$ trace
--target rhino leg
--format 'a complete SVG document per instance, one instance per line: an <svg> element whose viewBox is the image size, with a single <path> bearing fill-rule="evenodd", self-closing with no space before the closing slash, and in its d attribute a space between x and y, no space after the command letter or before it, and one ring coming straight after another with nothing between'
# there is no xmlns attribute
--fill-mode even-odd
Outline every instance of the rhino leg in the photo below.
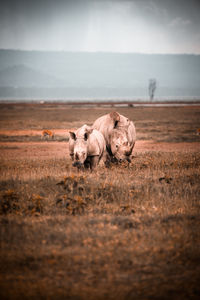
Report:
<svg viewBox="0 0 200 300"><path fill-rule="evenodd" d="M111 157L106 151L105 154L103 157L103 161L106 168L109 168L111 165Z"/></svg>
<svg viewBox="0 0 200 300"><path fill-rule="evenodd" d="M99 157L99 160L102 160L105 166L108 167L109 165L110 158L109 155L106 150L105 150L102 155L103 156Z"/></svg>
<svg viewBox="0 0 200 300"><path fill-rule="evenodd" d="M97 164L98 166L99 159L99 155L94 156L90 157L90 168L92 171L95 167L96 169Z"/></svg>
<svg viewBox="0 0 200 300"><path fill-rule="evenodd" d="M107 168L109 168L111 164L113 155L112 154L110 146L106 146L106 151L104 151L103 158L104 163Z"/></svg>
<svg viewBox="0 0 200 300"><path fill-rule="evenodd" d="M87 158L84 163L84 167L85 169L89 169L91 164L91 158Z"/></svg>

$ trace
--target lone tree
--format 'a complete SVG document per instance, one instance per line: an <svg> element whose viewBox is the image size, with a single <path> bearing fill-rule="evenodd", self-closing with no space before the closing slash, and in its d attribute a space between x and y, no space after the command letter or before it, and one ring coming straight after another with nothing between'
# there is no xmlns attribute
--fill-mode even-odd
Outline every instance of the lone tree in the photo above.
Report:
<svg viewBox="0 0 200 300"><path fill-rule="evenodd" d="M149 82L149 93L150 101L153 101L155 93L156 88L157 86L156 79L150 79Z"/></svg>

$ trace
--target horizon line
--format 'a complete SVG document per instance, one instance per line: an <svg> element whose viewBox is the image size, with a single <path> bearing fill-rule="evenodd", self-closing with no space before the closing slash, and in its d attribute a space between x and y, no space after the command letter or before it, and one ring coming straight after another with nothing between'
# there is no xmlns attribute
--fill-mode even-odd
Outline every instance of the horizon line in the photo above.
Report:
<svg viewBox="0 0 200 300"><path fill-rule="evenodd" d="M192 55L196 56L200 55L200 51L199 53L186 52L173 53L162 53L156 52L158 53L148 52L123 52L105 51L88 51L78 50L74 51L70 50L46 50L32 49L32 50L12 48L0 48L0 51L10 51L29 52L39 52L62 53L78 53L97 54L124 54L129 55L133 54L146 55Z"/></svg>

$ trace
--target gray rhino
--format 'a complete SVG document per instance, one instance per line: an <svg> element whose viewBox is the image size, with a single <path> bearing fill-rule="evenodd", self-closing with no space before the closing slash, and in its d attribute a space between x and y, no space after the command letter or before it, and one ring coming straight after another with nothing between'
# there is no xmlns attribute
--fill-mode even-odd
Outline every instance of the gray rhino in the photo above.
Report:
<svg viewBox="0 0 200 300"><path fill-rule="evenodd" d="M98 131L86 125L84 125L78 129L74 132L69 132L70 136L69 145L69 149L70 155L73 161L74 161L73 166L75 166L79 168L85 167L86 168L94 169L98 164L102 157L105 162L106 160L106 145L105 140L102 134Z"/></svg>
<svg viewBox="0 0 200 300"><path fill-rule="evenodd" d="M100 117L95 121L92 127L96 129L102 133L105 139L107 152L111 161L116 160L120 162L126 160L130 163L130 158L135 144L136 138L136 132L135 128L134 123L124 116L119 114L118 112L111 112L111 113Z"/></svg>

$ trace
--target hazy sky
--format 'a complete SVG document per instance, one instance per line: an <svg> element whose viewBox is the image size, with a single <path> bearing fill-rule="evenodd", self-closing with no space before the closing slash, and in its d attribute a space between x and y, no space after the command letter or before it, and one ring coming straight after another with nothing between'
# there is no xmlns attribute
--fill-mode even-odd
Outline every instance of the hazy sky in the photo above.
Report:
<svg viewBox="0 0 200 300"><path fill-rule="evenodd" d="M9 49L38 50L93 51L126 52L159 53L196 53L200 54L200 0L133 0L131 1L121 0L11 0L2 0L0 7L0 48Z"/></svg>

